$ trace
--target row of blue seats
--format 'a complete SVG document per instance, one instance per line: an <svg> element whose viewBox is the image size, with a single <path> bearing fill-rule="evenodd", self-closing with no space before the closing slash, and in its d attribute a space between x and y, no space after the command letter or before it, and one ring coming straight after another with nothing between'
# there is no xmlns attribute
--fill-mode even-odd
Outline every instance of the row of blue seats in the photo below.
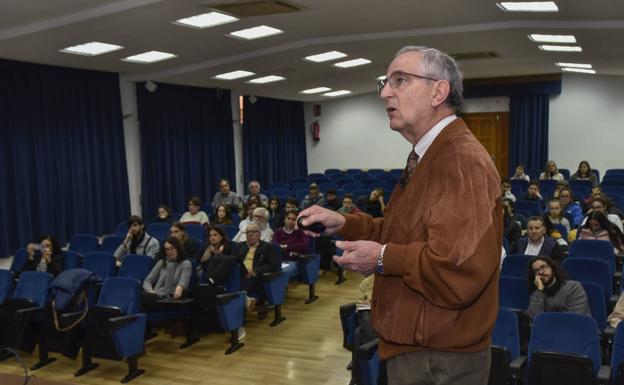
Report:
<svg viewBox="0 0 624 385"><path fill-rule="evenodd" d="M601 191L605 194L619 207L624 207L624 180L621 182L604 182L600 185ZM589 181L585 180L570 181L570 187L577 201L578 200L584 200L591 196L593 187ZM554 193L556 188L556 181L550 180L543 180L539 182L540 184L540 193L545 200L551 199ZM525 195L528 188L529 182L522 180L512 180L511 183L512 193L519 199Z"/></svg>

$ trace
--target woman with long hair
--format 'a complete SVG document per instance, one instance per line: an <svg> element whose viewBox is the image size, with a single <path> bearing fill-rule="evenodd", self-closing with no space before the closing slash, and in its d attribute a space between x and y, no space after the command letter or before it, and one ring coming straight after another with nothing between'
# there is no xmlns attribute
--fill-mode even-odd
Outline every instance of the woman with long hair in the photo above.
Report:
<svg viewBox="0 0 624 385"><path fill-rule="evenodd" d="M47 272L55 276L59 274L63 270L64 264L64 259L60 242L56 238L49 234L44 234L38 238L37 242L28 244L26 248L28 256L25 264L20 272L27 271L34 271Z"/></svg>
<svg viewBox="0 0 624 385"><path fill-rule="evenodd" d="M609 221L604 213L600 211L592 211L587 217L586 221L580 232L579 239L593 239L610 241L614 248L614 253L617 255L624 255L624 235L613 223Z"/></svg>
<svg viewBox="0 0 624 385"><path fill-rule="evenodd" d="M209 283L215 285L223 284L236 260L232 255L232 250L226 233L220 227L210 225L208 228L208 240L200 254L200 258L198 266L198 274L200 279L200 283Z"/></svg>
<svg viewBox="0 0 624 385"><path fill-rule="evenodd" d="M579 164L577 171L571 176L571 180L589 180L595 188L598 184L596 176L592 170L589 164L586 160L582 160Z"/></svg>
<svg viewBox="0 0 624 385"><path fill-rule="evenodd" d="M549 160L546 164L544 170L545 171L541 173L539 177L540 180L550 179L555 180L564 180L563 174L559 173L556 163L552 160Z"/></svg>

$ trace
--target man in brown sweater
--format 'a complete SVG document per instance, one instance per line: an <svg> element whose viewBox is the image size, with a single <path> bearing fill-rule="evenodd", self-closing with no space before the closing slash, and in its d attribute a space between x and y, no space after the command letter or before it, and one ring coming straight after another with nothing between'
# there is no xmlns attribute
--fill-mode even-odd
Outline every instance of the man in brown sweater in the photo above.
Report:
<svg viewBox="0 0 624 385"><path fill-rule="evenodd" d="M336 243L345 252L334 260L343 267L365 274L375 273L372 313L373 325L380 338L380 357L386 361L389 384L487 384L490 360L489 346L498 308L498 268L502 244L503 214L499 185L500 178L488 153L472 134L462 119L454 116L462 102L462 78L454 60L438 50L421 47L405 47L398 52L388 69L387 78L379 83L379 93L385 103L391 129L399 133L414 147L403 175L393 192L383 218L373 218L363 213L343 215L315 206L303 211L303 226L320 221L329 233L337 233L349 241Z"/></svg>

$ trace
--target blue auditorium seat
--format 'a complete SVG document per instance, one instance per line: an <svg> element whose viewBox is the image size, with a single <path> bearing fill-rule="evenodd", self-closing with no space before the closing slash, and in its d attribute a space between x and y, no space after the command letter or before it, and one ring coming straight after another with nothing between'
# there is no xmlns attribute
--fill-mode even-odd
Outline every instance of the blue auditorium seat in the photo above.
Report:
<svg viewBox="0 0 624 385"><path fill-rule="evenodd" d="M143 280L145 279L152 269L155 262L154 258L149 256L136 254L129 254L123 257L121 266L118 272L118 277L124 277L133 278L138 281L142 284Z"/></svg>
<svg viewBox="0 0 624 385"><path fill-rule="evenodd" d="M82 268L91 271L103 280L110 277L115 276L115 258L112 253L104 252L91 252L86 254L82 263Z"/></svg>
<svg viewBox="0 0 624 385"><path fill-rule="evenodd" d="M223 329L231 333L230 341L230 345L224 354L231 354L245 345L239 341L238 331L243 326L245 311L246 291L238 291L229 293L217 295L217 306L220 323Z"/></svg>
<svg viewBox="0 0 624 385"><path fill-rule="evenodd" d="M152 223L148 225L146 232L150 235L158 240L162 244L169 235L170 231L171 225L167 223Z"/></svg>
<svg viewBox="0 0 624 385"><path fill-rule="evenodd" d="M72 236L69 246L68 250L74 251L84 256L87 252L93 252L99 250L99 244L98 239L95 235L91 234L83 233L77 233Z"/></svg>
<svg viewBox="0 0 624 385"><path fill-rule="evenodd" d="M108 235L102 239L102 242L99 250L103 252L114 253L119 246L123 241L125 238L121 236L113 235Z"/></svg>

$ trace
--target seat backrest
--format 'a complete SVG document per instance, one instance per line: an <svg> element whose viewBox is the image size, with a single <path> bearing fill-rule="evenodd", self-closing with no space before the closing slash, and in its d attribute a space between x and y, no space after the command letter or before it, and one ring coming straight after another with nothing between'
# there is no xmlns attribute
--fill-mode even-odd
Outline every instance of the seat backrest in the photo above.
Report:
<svg viewBox="0 0 624 385"><path fill-rule="evenodd" d="M563 175L564 179L569 181L571 176L570 170L568 169L563 168L559 168L558 171Z"/></svg>
<svg viewBox="0 0 624 385"><path fill-rule="evenodd" d="M64 264L63 270L67 270L80 267L83 257L81 253L71 250L64 250L63 253L63 266Z"/></svg>
<svg viewBox="0 0 624 385"><path fill-rule="evenodd" d="M274 182L269 186L269 190L280 189L286 189L290 190L290 186L288 183L282 182Z"/></svg>
<svg viewBox="0 0 624 385"><path fill-rule="evenodd" d="M500 274L502 276L524 278L527 272L529 261L534 257L530 256L521 254L511 254L504 258Z"/></svg>
<svg viewBox="0 0 624 385"><path fill-rule="evenodd" d="M503 276L501 275L499 279L499 306L509 308L525 310L528 308L530 295L529 294L526 278L513 276Z"/></svg>
<svg viewBox="0 0 624 385"><path fill-rule="evenodd" d="M517 198L521 195L526 193L528 189L529 183L529 182L523 179L514 179L509 182L511 182L511 186L512 192Z"/></svg>
<svg viewBox="0 0 624 385"><path fill-rule="evenodd" d="M578 314L558 312L546 312L535 315L529 344L528 359L530 365L532 353L541 352L567 353L587 356L592 360L594 372L594 378L597 374L601 364L600 345L598 334L598 328L595 320L590 317Z"/></svg>
<svg viewBox="0 0 624 385"><path fill-rule="evenodd" d="M186 231L190 238L194 239L196 241L200 244L204 244L206 240L206 229L202 225L195 223L188 223L184 225Z"/></svg>
<svg viewBox="0 0 624 385"><path fill-rule="evenodd" d="M599 330L603 330L607 325L607 304L604 292L604 288L600 285L590 282L586 282L580 281L587 296L592 316L592 317L597 323Z"/></svg>
<svg viewBox="0 0 624 385"><path fill-rule="evenodd" d="M229 241L230 239L231 241L238 232L239 231L238 226L234 225L216 225L220 228L225 232L228 237Z"/></svg>
<svg viewBox="0 0 624 385"><path fill-rule="evenodd" d="M133 278L137 280L142 283L152 269L155 262L154 258L145 255L133 254L127 254L123 259L121 267L119 270L118 275L120 277L124 277Z"/></svg>
<svg viewBox="0 0 624 385"><path fill-rule="evenodd" d="M49 297L49 286L53 279L52 275L46 272L26 271L21 274L12 297L13 298L17 298L30 300L36 303L41 309L47 304Z"/></svg>
<svg viewBox="0 0 624 385"><path fill-rule="evenodd" d="M27 252L25 248L20 248L15 251L12 263L9 270L14 273L16 273L20 272L23 268L27 260L28 256Z"/></svg>
<svg viewBox="0 0 624 385"><path fill-rule="evenodd" d="M568 257L575 258L593 258L602 260L607 262L611 269L611 274L615 273L616 267L613 247L611 242L603 240L578 239L570 245Z"/></svg>
<svg viewBox="0 0 624 385"><path fill-rule="evenodd" d="M607 299L613 294L611 269L606 261L592 258L565 258L562 263L562 267L569 277L571 279L579 281L591 282L599 285L603 287L605 291L605 295Z"/></svg>
<svg viewBox="0 0 624 385"><path fill-rule="evenodd" d="M123 242L124 238L123 236L111 235L110 235L103 238L102 242L99 250L103 252L114 253L119 246Z"/></svg>
<svg viewBox="0 0 624 385"><path fill-rule="evenodd" d="M520 348L519 331L517 318L515 313L509 309L501 307L498 312L495 327L492 336L492 344L504 347L509 351L511 361L520 355Z"/></svg>
<svg viewBox="0 0 624 385"><path fill-rule="evenodd" d="M107 278L115 275L115 258L112 253L104 252L90 252L85 255L82 265L82 268L90 271L94 273L103 280Z"/></svg>
<svg viewBox="0 0 624 385"><path fill-rule="evenodd" d="M138 313L140 310L140 284L136 279L121 277L110 277L104 280L97 303L98 305L118 307L124 311L126 315L130 315Z"/></svg>
<svg viewBox="0 0 624 385"><path fill-rule="evenodd" d="M77 252L83 255L89 252L99 251L99 244L98 239L95 235L91 234L83 233L78 233L73 235L70 241L69 250Z"/></svg>
<svg viewBox="0 0 624 385"><path fill-rule="evenodd" d="M0 269L0 304L2 304L6 298L11 296L13 292L13 274L10 270Z"/></svg>
<svg viewBox="0 0 624 385"><path fill-rule="evenodd" d="M529 212L533 216L538 216L542 214L541 203L537 201L531 200L517 200L515 203L515 208L516 212L521 211L525 211Z"/></svg>
<svg viewBox="0 0 624 385"><path fill-rule="evenodd" d="M241 274L239 262L235 262L230 269L230 271L227 276L225 284L225 288L227 293L232 293L236 292L240 290L240 282Z"/></svg>
<svg viewBox="0 0 624 385"><path fill-rule="evenodd" d="M152 223L148 225L146 232L150 235L155 238L161 243L169 236L171 225L167 223ZM186 229L186 224L185 227Z"/></svg>
<svg viewBox="0 0 624 385"><path fill-rule="evenodd" d="M126 221L124 221L119 223L118 224L115 233L116 237L117 236L125 237L127 234L129 229Z"/></svg>
<svg viewBox="0 0 624 385"><path fill-rule="evenodd" d="M624 322L620 322L617 326L615 332L612 345L611 359L610 363L611 369L611 384L620 384L623 378L621 379L617 378L618 372L618 367L624 364Z"/></svg>

